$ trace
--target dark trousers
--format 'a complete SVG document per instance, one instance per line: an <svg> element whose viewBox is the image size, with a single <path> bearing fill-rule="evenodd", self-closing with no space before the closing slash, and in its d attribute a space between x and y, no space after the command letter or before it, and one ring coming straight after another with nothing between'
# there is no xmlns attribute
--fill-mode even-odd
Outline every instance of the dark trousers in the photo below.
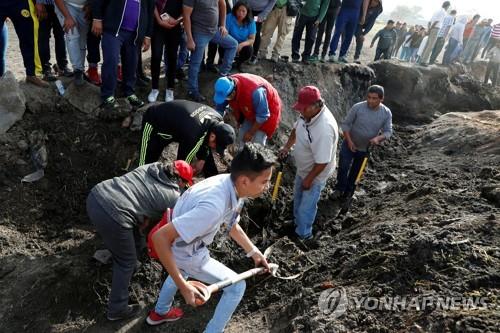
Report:
<svg viewBox="0 0 500 333"><path fill-rule="evenodd" d="M256 20L256 31L255 38L253 46L253 52L252 57L256 58L258 56L258 52L260 48L261 38L261 31L263 23L264 22L257 22ZM259 11L252 11L252 13L254 17L260 15L261 12Z"/></svg>
<svg viewBox="0 0 500 333"><path fill-rule="evenodd" d="M2 31L5 20L8 17L13 24L18 37L21 52L27 76L34 76L37 68L41 71L41 62L39 56L38 46L35 42L38 37L38 31L35 27L35 22L33 17L36 17L33 4L30 0L0 0L0 31Z"/></svg>
<svg viewBox="0 0 500 333"><path fill-rule="evenodd" d="M249 45L242 48L239 53L235 56L234 61L237 69L239 70L241 65L246 61L250 59L254 53L253 50L253 46ZM222 58L224 57L224 50L223 48L219 48L219 57Z"/></svg>
<svg viewBox="0 0 500 333"><path fill-rule="evenodd" d="M151 65L152 87L154 89L158 89L159 85L159 81L161 62L163 54L163 46L165 50L167 66L166 80L168 89L174 89L177 60L177 53L182 36L182 31L180 26L170 29L165 29L155 24L151 44Z"/></svg>
<svg viewBox="0 0 500 333"><path fill-rule="evenodd" d="M492 84L494 86L496 86L498 82L498 75L499 71L500 63L496 63L490 60L487 66L484 83L487 84L489 79L491 78Z"/></svg>
<svg viewBox="0 0 500 333"><path fill-rule="evenodd" d="M97 64L101 61L100 48L101 41L101 37L98 37L92 33L90 29L87 35L87 60L89 64Z"/></svg>
<svg viewBox="0 0 500 333"><path fill-rule="evenodd" d="M315 40L318 27L314 24L318 17L311 17L299 14L295 22L292 40L292 59L296 60L300 59L300 41L305 28L306 34L304 50L302 54L302 59L307 61L310 57Z"/></svg>
<svg viewBox="0 0 500 333"><path fill-rule="evenodd" d="M450 38L445 50L445 52L443 56L443 62L442 60L443 65L447 65L450 64L452 55L459 43L456 39L452 38Z"/></svg>
<svg viewBox="0 0 500 333"><path fill-rule="evenodd" d="M39 22L39 34L38 39L39 53L43 71L51 70L50 57L51 59L50 50L50 44L51 30L53 34L55 42L55 52L57 64L59 68L66 68L68 63L67 59L65 42L64 37L64 32L55 13L54 5L44 5L47 13L47 17Z"/></svg>
<svg viewBox="0 0 500 333"><path fill-rule="evenodd" d="M438 37L437 39L430 58L430 63L432 64L436 62L436 60L443 48L445 43L445 38L443 37Z"/></svg>
<svg viewBox="0 0 500 333"><path fill-rule="evenodd" d="M219 59L218 64L222 63L224 49L217 44L212 42L209 42L208 46L207 55L205 63L207 66L210 65L214 65L215 60L215 56L219 53Z"/></svg>
<svg viewBox="0 0 500 333"><path fill-rule="evenodd" d="M360 151L352 152L348 147L347 142L345 139L342 144L339 156L339 164L337 176L337 182L335 188L340 191L350 194L354 193L355 187L355 182L358 174L361 168L363 160L367 155L369 153Z"/></svg>
<svg viewBox="0 0 500 333"><path fill-rule="evenodd" d="M323 39L323 35L325 35L321 56L323 57L327 54L330 43L334 25L336 18L336 11L332 13L328 13L324 19L320 24L318 28L315 44L314 51L313 55L318 56Z"/></svg>
<svg viewBox="0 0 500 333"><path fill-rule="evenodd" d="M383 49L379 48L376 49L376 54L374 60L375 61L382 59L390 59L391 55L392 48L391 47Z"/></svg>
<svg viewBox="0 0 500 333"><path fill-rule="evenodd" d="M93 193L90 193L86 201L87 214L101 237L107 249L112 253L113 267L111 291L108 302L108 315L116 315L126 310L128 304L129 294L128 289L130 281L136 266L138 249L137 246L140 242L140 237L137 228L127 229L116 222L102 207Z"/></svg>
<svg viewBox="0 0 500 333"><path fill-rule="evenodd" d="M485 58L486 54L490 51L498 40L490 37L490 38L487 44L484 48L482 52L481 58Z"/></svg>
<svg viewBox="0 0 500 333"><path fill-rule="evenodd" d="M104 60L102 66L102 75L101 98L104 100L111 96L114 96L117 83L117 68L121 53L121 59L123 80L122 83L125 96L129 96L134 94L134 89L136 78L136 71L138 59L137 45L133 44L137 33L120 29L118 36L105 31L102 38L102 48ZM140 45L140 40L136 42Z"/></svg>
<svg viewBox="0 0 500 333"><path fill-rule="evenodd" d="M363 34L361 27L362 26L358 26L358 28L356 32L355 37L356 44L355 49L354 60L358 60L360 56L364 43L365 37Z"/></svg>

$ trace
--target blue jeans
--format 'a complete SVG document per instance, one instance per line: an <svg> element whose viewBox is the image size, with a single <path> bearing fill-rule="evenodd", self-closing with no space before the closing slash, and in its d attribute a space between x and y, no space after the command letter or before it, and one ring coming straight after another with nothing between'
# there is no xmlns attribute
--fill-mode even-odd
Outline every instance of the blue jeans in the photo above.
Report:
<svg viewBox="0 0 500 333"><path fill-rule="evenodd" d="M239 129L238 136L238 141L241 149L242 149L244 144L243 139L244 134L249 130L250 130L253 125L253 123L247 120L244 120L244 121ZM267 135L264 131L257 130L257 131L253 137L252 142L257 143L258 143L264 146L266 143L267 139Z"/></svg>
<svg viewBox="0 0 500 333"><path fill-rule="evenodd" d="M8 29L6 24L4 22L2 30L0 32L0 77L1 75L2 77L5 72L6 58L6 54L8 43Z"/></svg>
<svg viewBox="0 0 500 333"><path fill-rule="evenodd" d="M87 42L87 36L89 28L89 23L85 18L85 14L84 10L66 3L66 7L76 23L76 27L65 34L65 38L66 46L71 64L72 64L73 70L77 70L84 71ZM55 12L62 27L64 24L64 17L60 10L59 10L56 5Z"/></svg>
<svg viewBox="0 0 500 333"><path fill-rule="evenodd" d="M134 42L136 37L136 31L128 31L121 29L118 36L108 32L104 32L101 43L103 56L103 62L101 70L102 83L101 90L101 97L103 101L109 97L114 96L117 83L117 67L121 55L122 71L123 79L122 84L125 96L129 96L134 94L134 88L136 80L136 71L138 59L138 55L137 46ZM139 43L143 41L136 41Z"/></svg>
<svg viewBox="0 0 500 333"><path fill-rule="evenodd" d="M342 43L339 54L339 57L343 57L346 55L352 40L354 33L357 29L359 18L359 10L351 9L342 9L338 15L335 27L334 35L330 44L330 48L329 55L335 55L336 50L341 36L343 36Z"/></svg>
<svg viewBox="0 0 500 333"><path fill-rule="evenodd" d="M442 63L445 65L449 65L451 62L452 55L459 44L459 41L453 38L450 38L448 43L444 54Z"/></svg>
<svg viewBox="0 0 500 333"><path fill-rule="evenodd" d="M303 190L302 186L303 178L297 175L296 174L294 188L294 206L293 210L294 214L296 227L295 232L301 238L306 238L312 236L312 228L317 212L317 204L320 198L321 192L325 186L325 182L320 182L318 183L314 182L309 190Z"/></svg>
<svg viewBox="0 0 500 333"><path fill-rule="evenodd" d="M408 47L403 47L399 58L400 59L404 61L409 61L411 54L411 49Z"/></svg>
<svg viewBox="0 0 500 333"><path fill-rule="evenodd" d="M234 38L229 35L222 37L218 30L215 35L202 34L193 32L193 37L195 44L195 50L191 52L191 57L188 74L188 92L194 95L199 95L198 77L201 64L204 55L204 51L209 42L213 42L221 46L225 49L223 62L220 68L221 73L226 74L230 72L233 60L236 54L238 43Z"/></svg>
<svg viewBox="0 0 500 333"><path fill-rule="evenodd" d="M352 152L349 148L345 139L342 144L339 156L339 165L337 177L337 182L335 188L340 191L350 194L354 193L355 185L356 178L358 174L362 164L364 158L369 153L361 151Z"/></svg>
<svg viewBox="0 0 500 333"><path fill-rule="evenodd" d="M205 333L219 333L223 332L226 325L229 321L233 313L243 297L246 287L245 281L241 281L223 289L223 294L218 303L213 316L205 329ZM199 280L207 284L212 284L226 279L235 277L238 274L211 257L207 262L200 267L183 267L179 266L181 273L186 280L189 277ZM170 309L172 305L174 297L178 289L173 279L169 276L165 281L160 292L155 308L155 312L161 315L166 314Z"/></svg>

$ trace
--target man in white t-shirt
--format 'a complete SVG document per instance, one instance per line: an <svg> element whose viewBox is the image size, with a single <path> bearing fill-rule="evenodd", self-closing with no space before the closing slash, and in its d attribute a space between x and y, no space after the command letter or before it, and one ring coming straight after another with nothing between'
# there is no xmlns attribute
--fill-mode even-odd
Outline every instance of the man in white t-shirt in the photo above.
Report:
<svg viewBox="0 0 500 333"><path fill-rule="evenodd" d="M338 137L338 125L333 115L325 105L318 88L313 86L306 86L299 91L298 100L293 107L300 113L300 117L296 122L287 142L280 152L281 157L285 157L294 145L293 154L297 169L294 188L294 200L295 234L302 240L308 240L312 238L312 227L316 216L318 200L328 178L333 174L336 166L336 156Z"/></svg>
<svg viewBox="0 0 500 333"><path fill-rule="evenodd" d="M196 306L196 300L200 295L196 288L186 282L188 276L204 283L213 284L237 275L234 271L210 256L208 248L218 231L223 227L223 231L229 236L245 251L247 258L252 258L256 266L263 266L270 270L266 259L250 240L238 223L240 213L246 198L257 198L268 188L272 173L272 167L275 162L274 153L259 144L247 143L231 162L231 174L222 174L208 178L196 184L185 192L177 202L173 211L173 220L158 230L152 237L155 249L162 264L169 274L161 289L155 309L151 311L146 321L150 325L158 325L165 322L179 320L183 315L182 309L171 306L178 288L188 305ZM242 298L245 290L245 282L241 281L225 288L212 318L203 332L222 332Z"/></svg>
<svg viewBox="0 0 500 333"><path fill-rule="evenodd" d="M444 19L445 19L448 10L451 5L449 1L446 1L442 4L442 8L435 12L428 24L429 31L428 36L427 43L423 52L420 62L421 65L428 65L430 57L436 43L438 37L438 33L441 28Z"/></svg>

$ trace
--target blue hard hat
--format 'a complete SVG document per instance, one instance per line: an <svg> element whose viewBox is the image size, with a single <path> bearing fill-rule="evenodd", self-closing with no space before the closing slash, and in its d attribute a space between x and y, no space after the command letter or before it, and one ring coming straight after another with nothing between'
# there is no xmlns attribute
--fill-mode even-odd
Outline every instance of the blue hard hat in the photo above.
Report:
<svg viewBox="0 0 500 333"><path fill-rule="evenodd" d="M234 88L235 84L233 80L227 77L221 77L216 81L215 85L214 102L218 105L219 105L223 104L228 96L230 95Z"/></svg>

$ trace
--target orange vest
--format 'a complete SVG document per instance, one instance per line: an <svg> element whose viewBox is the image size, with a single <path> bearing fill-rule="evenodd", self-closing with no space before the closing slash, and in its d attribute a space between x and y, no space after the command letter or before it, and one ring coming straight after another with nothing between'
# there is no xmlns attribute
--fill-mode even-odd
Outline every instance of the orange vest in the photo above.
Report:
<svg viewBox="0 0 500 333"><path fill-rule="evenodd" d="M236 97L230 101L229 105L233 111L235 118L239 121L241 116L254 123L256 118L253 106L252 95L257 88L264 87L267 92L267 99L270 115L268 119L263 123L259 129L264 132L267 136L269 138L273 135L279 124L281 117L281 113L282 103L277 91L267 80L259 76L251 74L235 74L230 76L236 83Z"/></svg>

